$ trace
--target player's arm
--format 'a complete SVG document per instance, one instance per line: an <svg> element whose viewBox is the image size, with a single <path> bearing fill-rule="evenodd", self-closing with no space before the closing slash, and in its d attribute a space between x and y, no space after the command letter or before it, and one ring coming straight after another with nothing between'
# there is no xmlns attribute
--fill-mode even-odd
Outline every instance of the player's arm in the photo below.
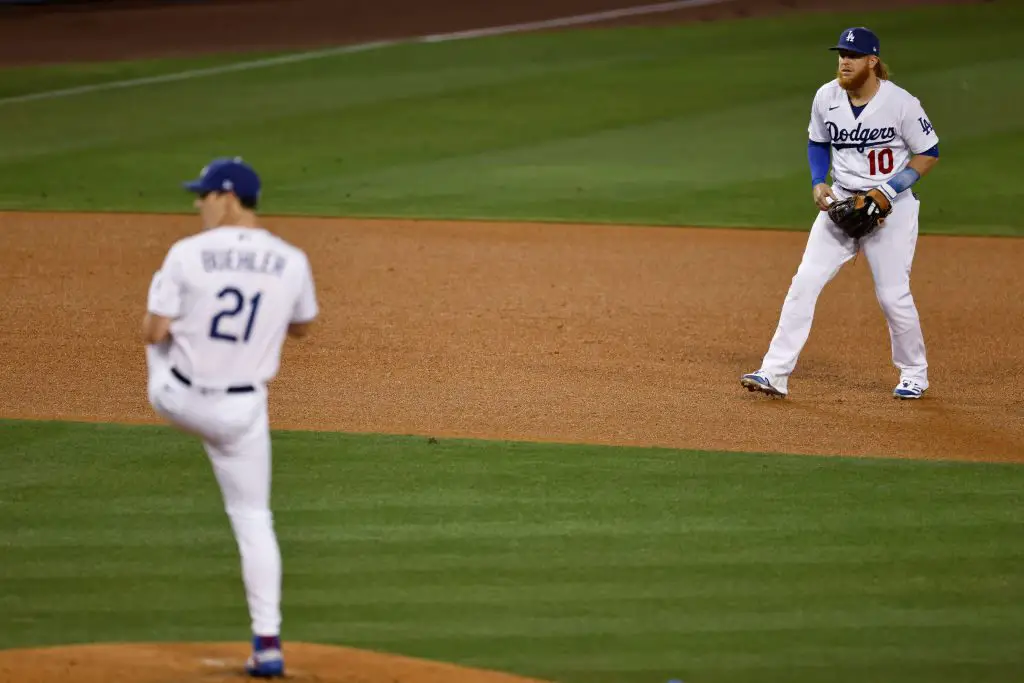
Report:
<svg viewBox="0 0 1024 683"><path fill-rule="evenodd" d="M908 167L912 169L917 173L919 178L922 178L936 166L939 160L938 151L938 144L931 150L922 154L914 155L908 163Z"/></svg>
<svg viewBox="0 0 1024 683"><path fill-rule="evenodd" d="M909 102L902 119L901 134L913 155L906 166L877 188L891 204L898 194L908 189L934 168L939 158L939 139L919 101L915 98Z"/></svg>
<svg viewBox="0 0 1024 683"><path fill-rule="evenodd" d="M808 141L808 159L812 181L812 197L819 210L828 210L829 199L835 201L835 196L830 185L825 182L831 165L830 142L818 142L812 139Z"/></svg>
<svg viewBox="0 0 1024 683"><path fill-rule="evenodd" d="M890 202L894 201L898 194L908 189L935 167L939 159L938 144L922 153L913 155L906 167L892 177L878 188Z"/></svg>
<svg viewBox="0 0 1024 683"><path fill-rule="evenodd" d="M162 343L171 337L170 327L173 321L181 313L183 281L182 273L176 250L171 248L160 270L156 271L152 278L147 299L147 309L142 321L141 333L144 343L149 345Z"/></svg>
<svg viewBox="0 0 1024 683"><path fill-rule="evenodd" d="M308 259L304 263L305 272L303 285L292 312L292 317L288 327L288 335L294 338L301 338L307 336L312 325L319 312L314 281Z"/></svg>
<svg viewBox="0 0 1024 683"><path fill-rule="evenodd" d="M162 343L170 337L170 327L172 322L171 318L155 314L151 312L147 312L143 318L142 327L142 336L145 344L149 345Z"/></svg>
<svg viewBox="0 0 1024 683"><path fill-rule="evenodd" d="M289 324L288 329L288 335L295 338L302 338L308 335L310 327L312 326L313 322L312 320L304 322L294 322Z"/></svg>
<svg viewBox="0 0 1024 683"><path fill-rule="evenodd" d="M828 132L820 101L823 92L819 90L812 103L811 112L808 128L808 141L807 152L812 184L812 199L821 211L828 210L829 200L834 201L835 197L830 186L826 182L831 164L830 138Z"/></svg>

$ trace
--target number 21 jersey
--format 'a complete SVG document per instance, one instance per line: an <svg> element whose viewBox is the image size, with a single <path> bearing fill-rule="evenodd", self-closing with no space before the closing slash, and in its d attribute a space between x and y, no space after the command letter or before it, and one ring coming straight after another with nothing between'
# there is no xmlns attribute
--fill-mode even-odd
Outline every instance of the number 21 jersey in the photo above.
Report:
<svg viewBox="0 0 1024 683"><path fill-rule="evenodd" d="M833 182L848 190L861 191L877 187L905 168L911 157L924 152L938 144L939 139L919 100L904 89L886 80L881 81L879 90L857 116L844 89L834 80L820 87L813 100L808 131L811 141L831 144Z"/></svg>
<svg viewBox="0 0 1024 683"><path fill-rule="evenodd" d="M248 384L263 384L272 380L279 369L281 349L290 323L309 322L317 316L318 306L310 265L305 252L261 228L219 227L180 240L170 248L160 269L154 275L148 295L148 311L172 319L171 332L170 363L197 385L215 388Z"/></svg>

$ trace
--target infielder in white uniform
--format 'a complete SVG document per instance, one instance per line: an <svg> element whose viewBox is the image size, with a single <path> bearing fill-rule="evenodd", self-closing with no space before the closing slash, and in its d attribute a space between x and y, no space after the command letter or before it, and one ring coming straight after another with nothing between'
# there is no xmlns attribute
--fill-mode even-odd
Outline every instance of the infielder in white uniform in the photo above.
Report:
<svg viewBox="0 0 1024 683"><path fill-rule="evenodd" d="M893 362L900 374L893 396L903 399L919 399L929 387L925 346L917 309L910 291L910 272L918 235L919 200L910 188L938 162L938 138L918 99L889 80L887 68L881 59L879 38L866 27L844 29L834 50L839 51L837 78L823 85L814 96L810 117L808 154L815 202L820 211L810 231L805 250L782 307L778 325L759 370L741 377L743 387L781 398L788 394L788 381L809 335L816 302L822 289L862 247L873 276L876 297L884 313L890 333ZM891 212L876 230L858 241L837 228L826 211L831 203L866 191L869 203ZM833 185L824 181L831 162Z"/></svg>
<svg viewBox="0 0 1024 683"><path fill-rule="evenodd" d="M257 173L239 158L215 160L185 187L199 195L195 202L205 230L173 244L151 282L142 333L147 346L149 401L157 413L181 429L200 437L209 457L240 552L243 579L253 631L253 653L245 665L249 675L261 677L283 676L284 665L280 639L281 559L270 510L271 458L267 386L279 369L280 353L286 334L302 338L319 311L309 262L304 252L260 227L255 211L261 187Z"/></svg>

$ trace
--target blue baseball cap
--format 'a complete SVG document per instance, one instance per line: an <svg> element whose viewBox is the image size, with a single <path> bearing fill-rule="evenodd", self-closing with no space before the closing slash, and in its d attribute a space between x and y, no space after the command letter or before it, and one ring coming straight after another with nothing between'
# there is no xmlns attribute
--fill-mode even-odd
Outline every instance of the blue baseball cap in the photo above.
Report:
<svg viewBox="0 0 1024 683"><path fill-rule="evenodd" d="M258 199L261 188L260 178L254 169L239 157L223 157L215 159L203 168L198 179L182 183L185 189L200 194L212 192L232 192L240 198L253 199Z"/></svg>
<svg viewBox="0 0 1024 683"><path fill-rule="evenodd" d="M839 50L848 51L865 55L880 56L880 41L876 34L869 29L864 27L852 27L846 29L841 33L836 46L829 48L831 50Z"/></svg>

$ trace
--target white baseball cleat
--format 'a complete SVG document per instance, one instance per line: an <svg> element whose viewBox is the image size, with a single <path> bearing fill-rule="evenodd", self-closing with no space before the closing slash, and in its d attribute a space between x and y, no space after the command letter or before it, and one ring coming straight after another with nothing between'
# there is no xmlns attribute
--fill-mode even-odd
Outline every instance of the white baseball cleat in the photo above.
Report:
<svg viewBox="0 0 1024 683"><path fill-rule="evenodd" d="M787 392L779 389L773 385L770 375L761 369L755 372L743 375L740 381L742 386L746 388L751 392L758 391L773 397L785 397Z"/></svg>
<svg viewBox="0 0 1024 683"><path fill-rule="evenodd" d="M920 399L927 389L914 380L905 379L900 381L893 392L894 398L906 400L911 399Z"/></svg>

